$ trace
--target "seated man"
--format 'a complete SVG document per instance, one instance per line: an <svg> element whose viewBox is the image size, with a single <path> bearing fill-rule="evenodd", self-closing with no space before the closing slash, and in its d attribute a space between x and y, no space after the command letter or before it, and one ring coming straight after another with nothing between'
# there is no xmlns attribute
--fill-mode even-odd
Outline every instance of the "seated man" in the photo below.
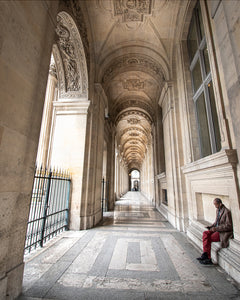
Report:
<svg viewBox="0 0 240 300"><path fill-rule="evenodd" d="M221 243L221 247L224 248L228 247L229 242L228 240L233 237L233 230L231 214L230 210L226 208L222 202L222 200L218 198L215 198L213 203L217 210L216 213L216 219L214 223L210 226L206 227L208 230L203 232L203 238L202 236L203 244L203 253L201 257L197 258L201 264L212 264L211 257L211 242L216 242L220 241Z"/></svg>

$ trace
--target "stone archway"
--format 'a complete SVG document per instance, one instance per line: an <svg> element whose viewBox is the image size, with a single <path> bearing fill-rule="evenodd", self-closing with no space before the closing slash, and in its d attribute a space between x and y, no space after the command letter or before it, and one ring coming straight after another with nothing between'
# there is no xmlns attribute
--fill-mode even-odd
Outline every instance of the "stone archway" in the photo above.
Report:
<svg viewBox="0 0 240 300"><path fill-rule="evenodd" d="M51 135L48 154L48 166L66 169L68 169L72 175L72 192L70 208L70 229L80 230L80 215L82 184L84 159L87 115L89 105L88 94L88 79L87 64L83 45L79 31L72 17L67 13L63 11L57 15L57 25L56 29L57 39L52 51L56 67L58 93L56 98L52 100L53 110L51 126Z"/></svg>

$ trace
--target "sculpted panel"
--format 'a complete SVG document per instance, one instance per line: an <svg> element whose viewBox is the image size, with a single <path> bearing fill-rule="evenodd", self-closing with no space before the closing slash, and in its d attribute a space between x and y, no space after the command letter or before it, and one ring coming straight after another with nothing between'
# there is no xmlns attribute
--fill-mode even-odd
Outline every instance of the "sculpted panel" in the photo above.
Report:
<svg viewBox="0 0 240 300"><path fill-rule="evenodd" d="M58 71L62 72L59 82L59 88L60 98L76 98L84 96L85 97L87 96L88 88L88 78L87 73L86 60L80 36L77 28L70 16L66 12L61 12L57 17L57 24L56 31L58 38L57 42L58 50L58 54L56 60L57 65L58 63Z"/></svg>
<svg viewBox="0 0 240 300"><path fill-rule="evenodd" d="M123 88L128 90L131 91L136 91L142 89L144 89L144 82L139 80L140 79L129 79L123 82Z"/></svg>
<svg viewBox="0 0 240 300"><path fill-rule="evenodd" d="M135 22L139 21L142 22L143 20L144 15L148 15L151 14L152 4L152 0L114 0L114 15L117 16L122 16L122 22Z"/></svg>

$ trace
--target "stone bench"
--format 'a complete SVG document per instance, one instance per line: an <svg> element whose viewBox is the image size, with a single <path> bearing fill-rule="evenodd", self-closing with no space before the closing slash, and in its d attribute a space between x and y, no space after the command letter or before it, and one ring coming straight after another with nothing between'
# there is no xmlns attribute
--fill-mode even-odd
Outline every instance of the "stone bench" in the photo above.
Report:
<svg viewBox="0 0 240 300"><path fill-rule="evenodd" d="M234 239L230 239L228 248L221 248L220 242L213 242L211 246L211 257L214 264L218 264L221 267L234 279L240 284L240 242ZM200 221L192 221L187 229L187 235L195 245L199 248L202 254L202 232L208 229L204 228L210 224L204 221L198 222Z"/></svg>

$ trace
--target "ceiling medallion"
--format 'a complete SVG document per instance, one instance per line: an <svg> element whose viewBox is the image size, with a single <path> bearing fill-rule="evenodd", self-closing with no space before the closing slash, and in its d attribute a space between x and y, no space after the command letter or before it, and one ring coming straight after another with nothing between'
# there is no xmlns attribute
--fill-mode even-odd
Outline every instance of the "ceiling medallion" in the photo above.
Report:
<svg viewBox="0 0 240 300"><path fill-rule="evenodd" d="M152 10L152 0L114 0L114 15L117 16L122 16L122 22L143 22L143 19L145 15L150 15Z"/></svg>
<svg viewBox="0 0 240 300"><path fill-rule="evenodd" d="M123 81L123 88L128 90L129 91L135 91L139 90L144 89L144 82L139 80L140 79L129 79L125 81Z"/></svg>

